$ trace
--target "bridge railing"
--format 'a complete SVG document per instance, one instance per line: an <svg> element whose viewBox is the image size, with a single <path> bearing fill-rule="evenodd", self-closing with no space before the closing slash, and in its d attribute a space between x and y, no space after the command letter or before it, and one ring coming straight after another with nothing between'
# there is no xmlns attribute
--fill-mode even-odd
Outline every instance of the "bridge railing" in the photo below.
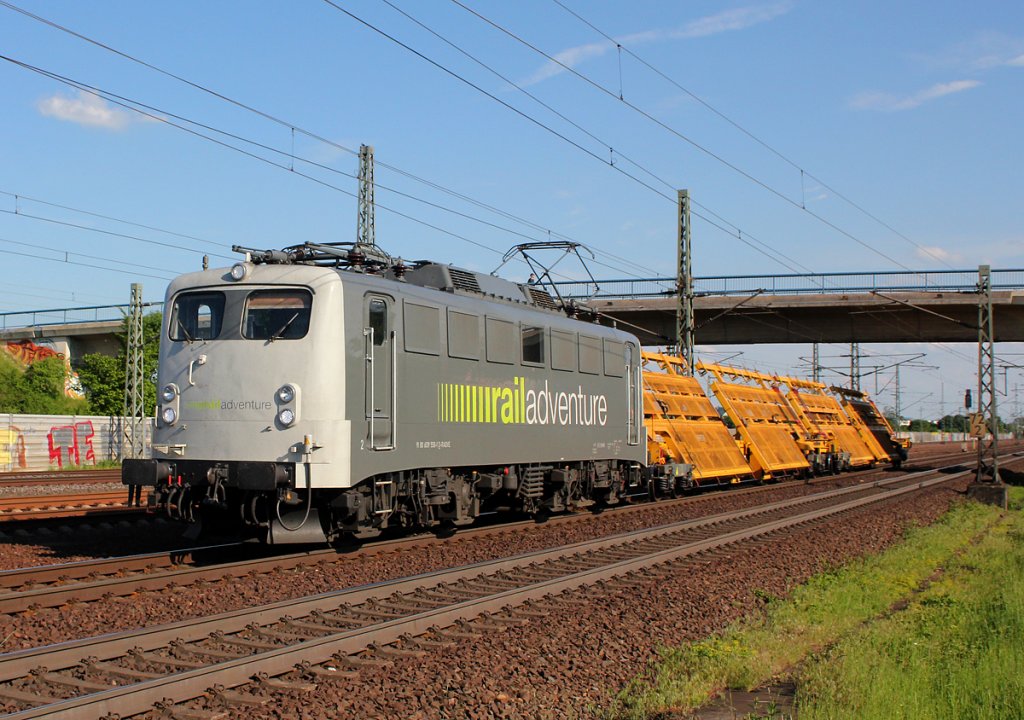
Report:
<svg viewBox="0 0 1024 720"><path fill-rule="evenodd" d="M54 325L114 321L121 320L130 313L130 304L119 304L117 305L100 305L69 308L59 308L19 311L0 312L0 330ZM164 302L143 303L144 311L161 310Z"/></svg>
<svg viewBox="0 0 1024 720"><path fill-rule="evenodd" d="M695 295L747 295L757 292L782 295L863 293L872 291L937 292L975 292L978 274L976 270L894 271L880 272L717 276L695 277L693 282ZM675 296L675 278L661 277L599 280L595 282L585 281L560 281L553 284L563 297L577 299L595 297L612 299ZM129 313L129 304L116 304L34 310L0 312L0 330L53 325L121 320ZM1024 269L992 269L991 274L992 289L997 290L1024 289ZM149 311L162 309L163 301L142 304Z"/></svg>
<svg viewBox="0 0 1024 720"><path fill-rule="evenodd" d="M913 292L975 292L977 287L978 270L934 270L916 272L904 271L767 275L714 276L694 277L693 283L695 295L747 295L760 291L766 294L790 295L795 294L834 294L865 293L874 291ZM581 299L593 297L606 298L636 298L672 296L676 295L675 278L636 278L589 281L561 281L553 283L563 297ZM991 276L993 289L1024 289L1024 269L992 269Z"/></svg>

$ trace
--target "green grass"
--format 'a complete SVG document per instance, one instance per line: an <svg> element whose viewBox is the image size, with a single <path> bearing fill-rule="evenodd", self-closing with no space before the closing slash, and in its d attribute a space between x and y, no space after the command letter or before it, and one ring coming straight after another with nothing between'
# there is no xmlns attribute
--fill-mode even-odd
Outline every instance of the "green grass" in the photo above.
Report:
<svg viewBox="0 0 1024 720"><path fill-rule="evenodd" d="M905 610L872 625L816 658L801 673L797 700L800 718L861 718L865 719L916 718L987 719L1024 718L1024 560L1024 516L1018 512L999 525L977 545L948 565L945 575L916 598Z"/></svg>
<svg viewBox="0 0 1024 720"><path fill-rule="evenodd" d="M647 718L697 707L727 688L754 689L809 662L798 695L799 717L870 717L887 718L1024 717L1024 713L1006 713L1007 703L1021 703L1020 680L1011 679L1015 670L1024 667L1019 614L1024 596L1024 519L1018 511L1001 518L997 509L968 502L957 507L932 526L911 530L904 542L879 555L818 576L796 590L784 601L768 598L767 611L736 624L713 638L662 651L660 660L619 695L608 714L612 718ZM922 713L926 701L907 692L908 685L921 686L923 677L897 679L900 666L927 674L945 694ZM931 633L926 647L918 636L904 636L899 624L912 615L930 618L920 629ZM986 691L976 683L977 677L1000 663L1006 668ZM882 628L895 628L879 640L880 646L858 645L857 661L852 659L853 646ZM969 598L986 596L976 584L1003 599L990 598L991 611L983 614ZM926 660L955 629L957 638L940 661ZM931 589L915 594L940 567L948 570ZM883 620L896 602L911 599L908 609ZM970 715L971 702L993 708L992 715ZM979 639L993 634L1000 639L990 650L983 649ZM877 715L852 700L870 698L878 709ZM914 709L900 716L900 703L913 699ZM944 709L955 695L961 699L952 715ZM1024 491L1012 488L1013 503L1019 508ZM959 627L943 614L956 608ZM885 649L898 653L891 662L883 659ZM978 615L977 622L966 623L967 614ZM824 648L833 648L819 657L807 660ZM1008 585L1008 575L1016 575L1016 584ZM1017 595L998 595L1004 589Z"/></svg>
<svg viewBox="0 0 1024 720"><path fill-rule="evenodd" d="M101 469L113 469L121 467L121 460L102 460L90 465L67 465L59 469L60 471L67 472L71 472Z"/></svg>

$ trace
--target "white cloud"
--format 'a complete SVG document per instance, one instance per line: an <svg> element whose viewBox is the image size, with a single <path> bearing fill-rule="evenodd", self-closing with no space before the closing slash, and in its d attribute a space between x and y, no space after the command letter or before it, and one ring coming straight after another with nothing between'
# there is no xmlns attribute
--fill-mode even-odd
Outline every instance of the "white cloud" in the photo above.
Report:
<svg viewBox="0 0 1024 720"><path fill-rule="evenodd" d="M725 32L736 31L769 21L789 12L794 5L787 0L774 4L743 7L696 19L676 29L642 31L619 37L616 42L631 48L647 44L664 41L705 37ZM566 67L573 68L585 61L605 55L615 48L610 42L584 44L561 51L553 56L558 62L548 62L520 84L524 86L533 85L564 72Z"/></svg>
<svg viewBox="0 0 1024 720"><path fill-rule="evenodd" d="M933 67L960 72L982 72L1006 66L1024 66L1024 39L1013 37L994 31L981 31L971 37L938 53L916 56L923 62Z"/></svg>
<svg viewBox="0 0 1024 720"><path fill-rule="evenodd" d="M915 252L916 256L920 259L925 261L940 262L961 262L964 258L960 254L951 252L943 248L936 246L919 246Z"/></svg>
<svg viewBox="0 0 1024 720"><path fill-rule="evenodd" d="M792 9L792 4L788 2L767 6L751 6L727 11L693 21L677 31L669 32L666 37L673 38L687 38L702 37L730 31L741 30L773 19L788 12Z"/></svg>
<svg viewBox="0 0 1024 720"><path fill-rule="evenodd" d="M853 98L850 102L850 106L858 110L902 111L916 108L929 101L952 94L965 91L979 86L982 82L975 80L959 80L951 82L936 84L930 87L907 96L900 96L887 93L875 92L863 93Z"/></svg>
<svg viewBox="0 0 1024 720"><path fill-rule="evenodd" d="M553 56L557 62L549 61L535 72L531 77L519 84L525 86L533 85L566 71L565 67L573 68L585 60L601 56L608 52L612 47L607 43L593 43L587 45L579 46L561 51Z"/></svg>
<svg viewBox="0 0 1024 720"><path fill-rule="evenodd" d="M94 94L79 90L74 98L60 95L54 95L39 101L37 108L42 115L90 127L98 127L118 131L127 128L135 119L132 113L114 106Z"/></svg>

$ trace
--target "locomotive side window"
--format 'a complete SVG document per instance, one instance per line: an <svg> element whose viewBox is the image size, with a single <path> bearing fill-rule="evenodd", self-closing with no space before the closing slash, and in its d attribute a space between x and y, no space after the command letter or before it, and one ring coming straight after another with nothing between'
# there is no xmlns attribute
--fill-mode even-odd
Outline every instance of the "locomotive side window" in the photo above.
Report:
<svg viewBox="0 0 1024 720"><path fill-rule="evenodd" d="M568 371L577 371L577 342L575 333L551 329L551 366L553 370Z"/></svg>
<svg viewBox="0 0 1024 720"><path fill-rule="evenodd" d="M404 338L406 351L411 352L436 356L440 354L440 312L438 308L404 301Z"/></svg>
<svg viewBox="0 0 1024 720"><path fill-rule="evenodd" d="M383 345L387 336L388 329L387 324L387 305L382 299L371 299L369 303L368 314L369 326L373 332L373 345L378 346Z"/></svg>
<svg viewBox="0 0 1024 720"><path fill-rule="evenodd" d="M522 359L523 363L541 364L545 361L544 338L544 328L528 326L523 326L521 330L522 348Z"/></svg>
<svg viewBox="0 0 1024 720"><path fill-rule="evenodd" d="M448 310L448 353L450 357L478 360L480 354L480 318L476 315L452 310Z"/></svg>
<svg viewBox="0 0 1024 720"><path fill-rule="evenodd" d="M274 341L280 339L300 339L308 333L312 298L310 292L303 290L255 290L247 296L243 313L242 331L243 337L250 339Z"/></svg>
<svg viewBox="0 0 1024 720"><path fill-rule="evenodd" d="M580 335L579 340L579 368L582 373L597 375L601 373L603 364L602 349L602 343L601 339L584 335Z"/></svg>
<svg viewBox="0 0 1024 720"><path fill-rule="evenodd" d="M514 323L496 318L487 317L485 322L486 334L486 360L491 363L512 364L516 363L515 331Z"/></svg>
<svg viewBox="0 0 1024 720"><path fill-rule="evenodd" d="M623 343L606 339L604 342L604 371L605 375L613 377L623 377L625 373L624 353L625 351Z"/></svg>
<svg viewBox="0 0 1024 720"><path fill-rule="evenodd" d="M169 330L170 339L177 341L212 340L219 336L223 322L225 302L225 295L221 292L195 292L179 294L175 299L171 315Z"/></svg>

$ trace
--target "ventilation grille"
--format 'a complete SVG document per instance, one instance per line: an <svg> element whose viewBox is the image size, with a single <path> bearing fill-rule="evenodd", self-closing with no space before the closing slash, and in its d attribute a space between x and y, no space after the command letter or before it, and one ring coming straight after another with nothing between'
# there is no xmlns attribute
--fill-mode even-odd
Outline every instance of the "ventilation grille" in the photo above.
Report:
<svg viewBox="0 0 1024 720"><path fill-rule="evenodd" d="M470 291L480 293L481 289L479 284L474 274L460 269L449 267L449 272L454 288L465 291Z"/></svg>
<svg viewBox="0 0 1024 720"><path fill-rule="evenodd" d="M536 305L547 309L558 310L559 306L549 293L542 289L535 286L528 287L532 302Z"/></svg>

